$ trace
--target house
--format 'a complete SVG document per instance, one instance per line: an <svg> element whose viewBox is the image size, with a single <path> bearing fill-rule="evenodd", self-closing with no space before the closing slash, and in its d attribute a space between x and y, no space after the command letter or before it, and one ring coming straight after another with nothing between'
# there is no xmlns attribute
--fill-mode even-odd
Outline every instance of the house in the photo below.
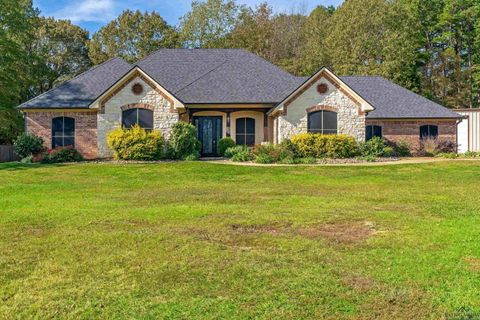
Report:
<svg viewBox="0 0 480 320"><path fill-rule="evenodd" d="M457 124L462 116L381 77L354 76L338 77L325 67L309 78L293 76L254 54L238 49L161 49L133 65L119 58L112 59L19 106L26 118L26 130L43 138L49 148L73 145L87 158L104 158L112 155L106 144L107 133L120 126L129 127L136 123L147 129L158 129L168 138L173 124L179 121L192 122L198 129L198 137L202 144L202 156L215 156L217 143L223 137L230 136L239 144L253 145L268 142L278 143L299 133L312 132L327 134L348 134L361 141L378 135L394 141L405 140L413 146L417 145L422 137L436 137L457 143Z"/></svg>

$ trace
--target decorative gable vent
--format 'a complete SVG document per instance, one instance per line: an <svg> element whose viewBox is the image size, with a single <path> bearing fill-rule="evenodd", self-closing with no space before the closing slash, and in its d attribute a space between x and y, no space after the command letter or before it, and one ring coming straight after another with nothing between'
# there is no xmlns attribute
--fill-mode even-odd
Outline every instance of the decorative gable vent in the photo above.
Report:
<svg viewBox="0 0 480 320"><path fill-rule="evenodd" d="M327 93L328 89L328 85L324 83L322 83L317 86L317 92L321 94L323 94Z"/></svg>
<svg viewBox="0 0 480 320"><path fill-rule="evenodd" d="M132 87L132 91L135 95L139 95L143 93L143 86L139 83L135 83Z"/></svg>

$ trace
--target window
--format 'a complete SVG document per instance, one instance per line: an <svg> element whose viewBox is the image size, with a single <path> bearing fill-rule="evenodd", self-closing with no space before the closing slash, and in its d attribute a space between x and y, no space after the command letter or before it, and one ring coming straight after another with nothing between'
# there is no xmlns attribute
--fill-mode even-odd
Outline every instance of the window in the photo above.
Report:
<svg viewBox="0 0 480 320"><path fill-rule="evenodd" d="M438 126L434 125L422 125L424 126L420 126L420 138L423 139L433 138L434 139L438 137Z"/></svg>
<svg viewBox="0 0 480 320"><path fill-rule="evenodd" d="M322 111L313 112L308 114L308 132L314 133L327 134L337 134L337 113L332 111L320 110Z"/></svg>
<svg viewBox="0 0 480 320"><path fill-rule="evenodd" d="M75 119L68 117L57 117L52 119L52 148L72 146L75 147Z"/></svg>
<svg viewBox="0 0 480 320"><path fill-rule="evenodd" d="M254 145L255 143L255 119L251 118L240 118L236 119L236 143L240 145Z"/></svg>
<svg viewBox="0 0 480 320"><path fill-rule="evenodd" d="M373 125L370 125L366 126L366 142L374 137L382 137L382 128L381 126Z"/></svg>
<svg viewBox="0 0 480 320"><path fill-rule="evenodd" d="M153 130L153 113L151 110L139 108L132 108L134 109L129 109L122 112L122 126L125 128L130 128L137 124L141 127L148 130Z"/></svg>

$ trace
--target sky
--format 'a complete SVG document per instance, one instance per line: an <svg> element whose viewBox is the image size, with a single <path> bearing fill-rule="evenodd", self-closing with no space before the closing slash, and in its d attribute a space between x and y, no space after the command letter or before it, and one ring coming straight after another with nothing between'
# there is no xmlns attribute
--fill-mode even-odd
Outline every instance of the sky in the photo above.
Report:
<svg viewBox="0 0 480 320"><path fill-rule="evenodd" d="M189 11L191 0L100 0L33 0L34 6L41 10L41 14L45 16L52 16L58 19L69 19L74 23L88 30L91 34L118 16L124 10L128 9L132 10L151 11L156 10L170 25L178 25L179 18ZM330 6L331 5L338 6L343 0L269 0L268 2L273 8L275 12L300 12L307 13L318 5ZM244 4L254 7L266 0L236 0L240 4Z"/></svg>

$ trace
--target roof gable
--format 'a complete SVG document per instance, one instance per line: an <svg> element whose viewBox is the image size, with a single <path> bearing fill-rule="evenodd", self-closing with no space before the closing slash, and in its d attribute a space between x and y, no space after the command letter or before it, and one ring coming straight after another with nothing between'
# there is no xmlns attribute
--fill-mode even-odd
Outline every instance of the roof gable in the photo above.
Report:
<svg viewBox="0 0 480 320"><path fill-rule="evenodd" d="M298 84L298 78L282 70L276 66L252 53L238 49L161 49L137 64L159 83L185 103L276 103L282 99L285 93L291 92Z"/></svg>

